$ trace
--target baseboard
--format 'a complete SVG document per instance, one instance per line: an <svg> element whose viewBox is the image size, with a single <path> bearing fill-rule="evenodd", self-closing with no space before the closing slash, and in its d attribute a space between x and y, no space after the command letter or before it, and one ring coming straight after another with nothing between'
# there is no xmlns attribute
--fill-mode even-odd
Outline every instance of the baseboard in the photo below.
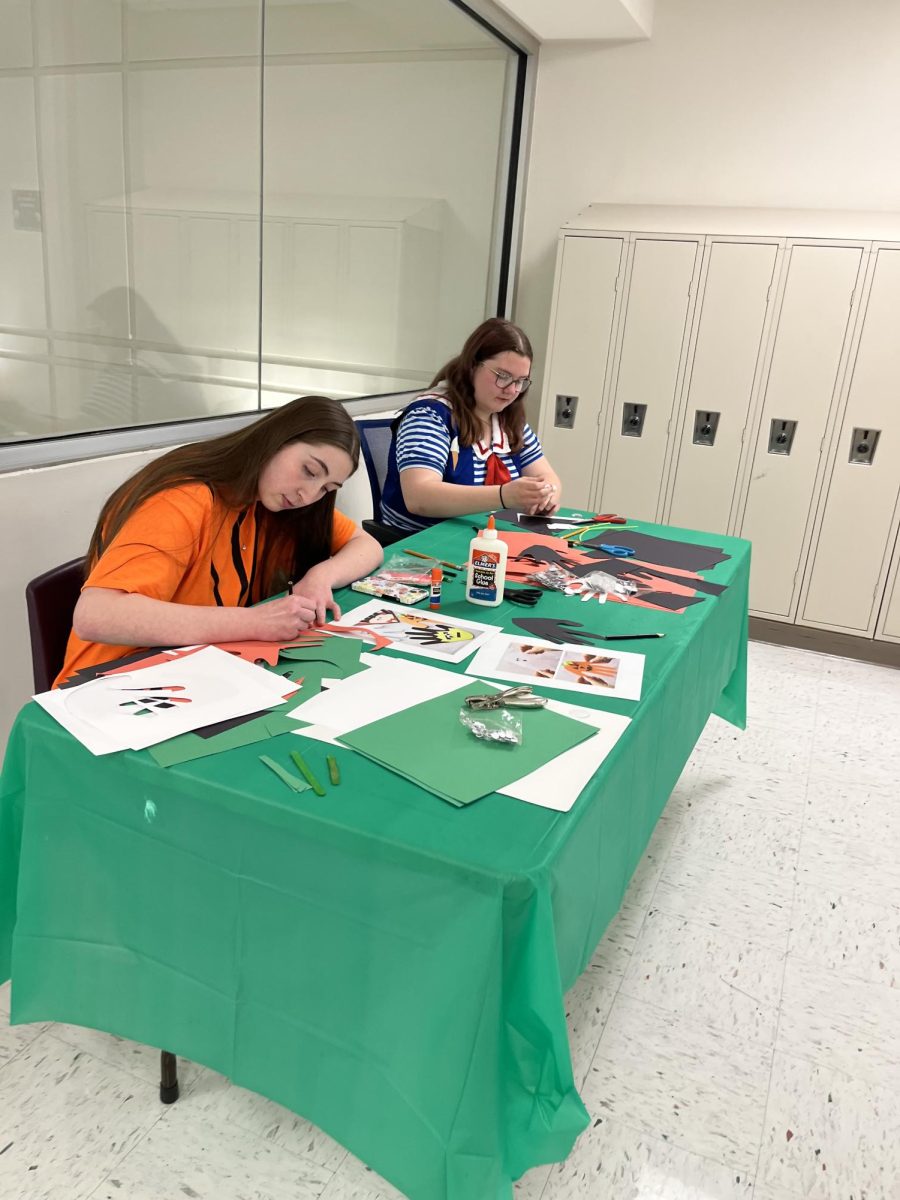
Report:
<svg viewBox="0 0 900 1200"><path fill-rule="evenodd" d="M900 669L900 644L861 637L750 616L749 635L752 640L793 647L884 665Z"/></svg>

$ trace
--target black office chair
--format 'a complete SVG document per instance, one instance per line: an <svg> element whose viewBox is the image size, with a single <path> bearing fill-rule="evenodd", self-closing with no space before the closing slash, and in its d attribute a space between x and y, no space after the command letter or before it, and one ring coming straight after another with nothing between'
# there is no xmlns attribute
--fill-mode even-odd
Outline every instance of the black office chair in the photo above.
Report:
<svg viewBox="0 0 900 1200"><path fill-rule="evenodd" d="M48 691L63 665L74 611L84 579L84 558L77 558L54 568L31 580L26 587L26 601L31 643L34 686L36 692ZM165 1104L173 1103L179 1096L176 1055L161 1050L160 1099Z"/></svg>
<svg viewBox="0 0 900 1200"><path fill-rule="evenodd" d="M389 452L393 435L392 428L395 418L377 418L357 421L362 453L371 488L373 508L373 519L362 521L362 528L377 540L382 547L387 547L410 535L381 521L381 497L383 484L387 472Z"/></svg>

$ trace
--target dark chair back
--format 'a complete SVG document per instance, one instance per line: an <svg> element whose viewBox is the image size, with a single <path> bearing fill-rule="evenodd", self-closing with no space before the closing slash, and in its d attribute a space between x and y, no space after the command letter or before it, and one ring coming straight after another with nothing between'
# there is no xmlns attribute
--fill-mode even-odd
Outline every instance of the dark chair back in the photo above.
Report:
<svg viewBox="0 0 900 1200"><path fill-rule="evenodd" d="M68 638L71 631L73 614L84 579L84 558L80 557L52 569L30 581L26 588L26 602L31 642L35 692L42 692L49 689L63 665Z"/></svg>
<svg viewBox="0 0 900 1200"><path fill-rule="evenodd" d="M382 546L390 545L410 535L380 521L382 488L387 473L389 453L393 434L394 417L360 420L356 422L359 433L361 449L369 480L372 497L373 519L362 521L363 529L377 539Z"/></svg>

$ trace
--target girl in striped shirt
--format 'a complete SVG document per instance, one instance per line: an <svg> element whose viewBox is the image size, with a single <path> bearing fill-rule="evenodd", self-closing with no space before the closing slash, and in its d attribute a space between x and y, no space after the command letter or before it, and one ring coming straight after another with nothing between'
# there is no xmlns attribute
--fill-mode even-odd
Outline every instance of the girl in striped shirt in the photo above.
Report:
<svg viewBox="0 0 900 1200"><path fill-rule="evenodd" d="M524 331L499 317L484 321L468 338L460 353L437 373L428 392L419 395L404 411L396 423L382 495L382 521L401 530L417 531L446 518L507 507L527 514L556 512L560 502L560 480L543 454L540 443L526 421L523 397L529 386L533 351Z"/></svg>

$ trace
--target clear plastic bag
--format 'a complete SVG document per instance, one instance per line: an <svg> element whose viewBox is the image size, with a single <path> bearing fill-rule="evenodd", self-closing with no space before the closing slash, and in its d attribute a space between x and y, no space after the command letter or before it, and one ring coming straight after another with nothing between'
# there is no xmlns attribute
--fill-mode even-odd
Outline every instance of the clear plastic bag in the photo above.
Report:
<svg viewBox="0 0 900 1200"><path fill-rule="evenodd" d="M595 599L602 603L606 601L607 595L615 595L626 598L636 594L639 590L637 584L632 581L622 579L600 570L581 576L573 576L572 581L565 590L568 595L578 596L584 601Z"/></svg>
<svg viewBox="0 0 900 1200"><path fill-rule="evenodd" d="M436 560L421 559L399 553L388 556L377 572L351 585L352 590L369 595L392 599L404 604L413 605L426 598L430 593L432 567L438 565Z"/></svg>
<svg viewBox="0 0 900 1200"><path fill-rule="evenodd" d="M574 583L578 582L578 577L571 572L557 564L551 563L529 577L529 582L535 582L547 588L564 592Z"/></svg>
<svg viewBox="0 0 900 1200"><path fill-rule="evenodd" d="M502 744L517 745L522 744L523 738L522 722L515 714L506 709L484 710L474 710L462 707L459 713L460 723L465 727L478 739Z"/></svg>

